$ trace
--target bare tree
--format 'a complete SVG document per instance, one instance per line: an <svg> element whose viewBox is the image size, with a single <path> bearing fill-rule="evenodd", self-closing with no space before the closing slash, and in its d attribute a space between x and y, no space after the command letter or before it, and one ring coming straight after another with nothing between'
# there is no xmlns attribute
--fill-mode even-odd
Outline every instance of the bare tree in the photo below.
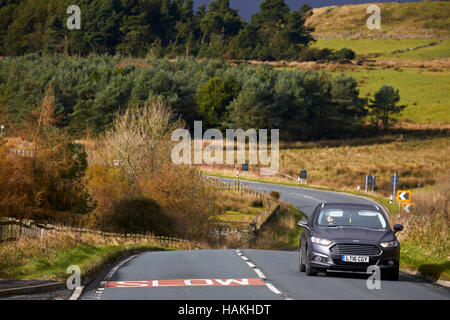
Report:
<svg viewBox="0 0 450 320"><path fill-rule="evenodd" d="M163 161L164 158L170 159L166 151L168 150L167 145L172 131L182 126L181 122L172 111L169 107L159 100L137 108L128 108L122 115L118 114L111 130L106 133L105 140L105 148L107 155L107 159L115 160L128 171L128 173L135 177L142 169L144 162L148 165L148 159L154 159L156 165L158 161Z"/></svg>

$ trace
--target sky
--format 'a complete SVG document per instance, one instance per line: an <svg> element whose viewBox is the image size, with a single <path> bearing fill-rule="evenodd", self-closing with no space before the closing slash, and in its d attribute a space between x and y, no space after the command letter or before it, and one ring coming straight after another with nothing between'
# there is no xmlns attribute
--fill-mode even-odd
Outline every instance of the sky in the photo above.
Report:
<svg viewBox="0 0 450 320"><path fill-rule="evenodd" d="M352 4L380 2L398 2L400 1L384 0L284 0L290 6L291 10L298 10L303 4L307 4L314 8L333 5ZM245 19L246 21L250 21L251 15L259 11L259 3L263 0L230 0L230 6L235 9L239 9L239 15ZM194 0L195 6L195 10L197 10L198 6L203 3L207 4L213 0ZM403 0L402 2L420 1L418 0Z"/></svg>

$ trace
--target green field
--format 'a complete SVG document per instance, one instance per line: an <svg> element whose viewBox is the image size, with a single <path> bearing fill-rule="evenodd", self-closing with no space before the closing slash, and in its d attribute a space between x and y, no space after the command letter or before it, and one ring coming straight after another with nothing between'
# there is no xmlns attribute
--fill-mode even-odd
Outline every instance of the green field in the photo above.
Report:
<svg viewBox="0 0 450 320"><path fill-rule="evenodd" d="M398 71L391 69L384 69L366 70L347 72L344 74L354 76L359 82L361 96L370 93L372 98L375 92L383 85L389 85L399 90L402 104L406 104L409 106L403 111L402 119L408 119L416 123L445 122L450 122L450 71L433 72L416 68L405 68Z"/></svg>
<svg viewBox="0 0 450 320"><path fill-rule="evenodd" d="M316 43L312 46L318 48L328 48L336 50L347 48L351 49L358 55L381 54L378 58L384 59L389 58L394 58L418 60L425 60L445 58L450 57L450 40L422 39L403 39L399 40L391 39L318 39ZM439 44L428 47L405 52L392 54L393 51L407 49L429 44L437 41Z"/></svg>

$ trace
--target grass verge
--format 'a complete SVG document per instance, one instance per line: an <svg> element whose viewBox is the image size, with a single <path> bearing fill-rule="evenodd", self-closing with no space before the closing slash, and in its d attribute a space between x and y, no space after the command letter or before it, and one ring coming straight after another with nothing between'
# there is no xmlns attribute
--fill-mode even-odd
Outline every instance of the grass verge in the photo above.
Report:
<svg viewBox="0 0 450 320"><path fill-rule="evenodd" d="M80 267L82 278L85 279L93 276L102 270L106 265L111 263L124 256L133 254L144 251L172 250L148 244L77 244L68 248L60 248L47 250L42 250L31 256L22 263L9 264L0 269L0 278L7 279L24 279L47 280L55 280L64 281L68 276L66 272L67 268L71 265L76 265ZM15 243L7 243L0 246L15 246ZM34 241L30 239L26 241Z"/></svg>

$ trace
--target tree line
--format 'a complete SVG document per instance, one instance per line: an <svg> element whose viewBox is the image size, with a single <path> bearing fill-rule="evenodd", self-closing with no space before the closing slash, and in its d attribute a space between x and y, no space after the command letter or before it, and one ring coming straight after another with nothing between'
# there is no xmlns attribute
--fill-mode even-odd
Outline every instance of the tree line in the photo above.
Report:
<svg viewBox="0 0 450 320"><path fill-rule="evenodd" d="M136 59L106 55L91 55L87 57L67 57L63 55L45 56L31 54L20 57L5 57L0 60L0 114L5 114L8 119L6 131L14 135L13 128L19 129L25 126L27 116L37 108L48 87L52 88L55 101L54 113L58 118L58 127L64 127L74 137L83 137L88 133L92 135L102 135L111 125L117 113L131 106L136 107L142 106L151 101L159 100L170 106L184 121L188 128L192 128L194 120L202 120L205 128L280 128L281 139L298 140L348 137L359 131L369 119L376 125L382 121L386 129L394 115L406 106L399 106L399 93L391 87L382 87L372 100L360 96L357 82L353 77L342 75L334 76L324 72L299 70L278 70L266 65L255 67L243 64L235 66L220 60L203 60L178 58L174 60L154 58Z"/></svg>
<svg viewBox="0 0 450 320"><path fill-rule="evenodd" d="M193 0L2 0L0 4L0 55L21 55L29 53L64 53L68 55L109 54L118 54L142 57L149 55L174 57L181 55L214 58L271 60L288 59L299 59L299 53L305 50L313 40L312 29L305 26L306 19L312 12L310 7L305 5L298 10L291 10L284 0L265 0L261 2L259 12L253 15L249 23L239 16L238 10L230 8L230 0L213 0L207 9L203 3L195 13ZM80 6L81 13L81 30L69 30L66 25L68 17L67 8L72 5ZM314 52L302 56L318 55Z"/></svg>

